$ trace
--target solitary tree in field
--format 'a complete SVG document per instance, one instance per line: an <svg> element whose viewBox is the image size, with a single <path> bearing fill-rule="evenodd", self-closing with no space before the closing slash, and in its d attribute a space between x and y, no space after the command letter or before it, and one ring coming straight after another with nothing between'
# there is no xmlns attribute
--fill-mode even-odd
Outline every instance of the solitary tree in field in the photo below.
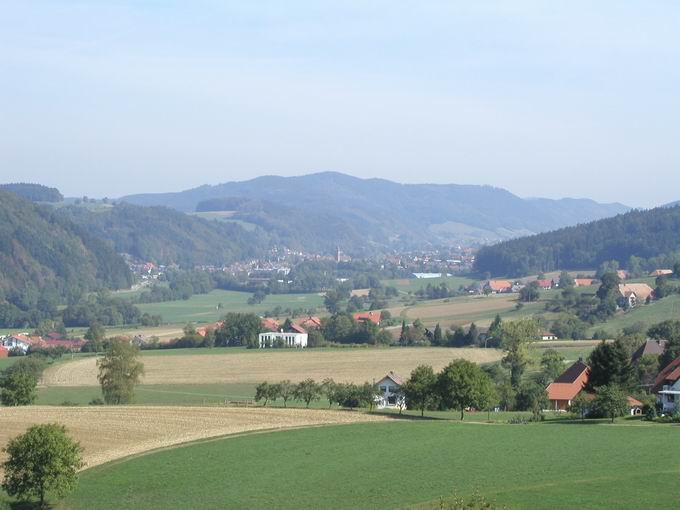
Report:
<svg viewBox="0 0 680 510"><path fill-rule="evenodd" d="M296 399L306 402L306 407L310 406L311 401L319 399L321 394L321 387L314 380L310 378L303 381L296 385L294 394Z"/></svg>
<svg viewBox="0 0 680 510"><path fill-rule="evenodd" d="M97 362L99 369L98 379L101 385L104 401L108 404L124 404L129 403L133 400L135 387L144 373L144 365L137 360L138 348L126 341L120 340L113 342L105 352L103 358Z"/></svg>
<svg viewBox="0 0 680 510"><path fill-rule="evenodd" d="M500 327L501 348L506 352L502 362L510 368L511 376L511 382L514 387L518 387L520 383L522 376L529 361L528 352L528 347L535 339L538 333L537 323L533 319L525 318L510 322L503 322Z"/></svg>
<svg viewBox="0 0 680 510"><path fill-rule="evenodd" d="M596 397L594 405L603 415L611 419L612 424L616 417L625 415L628 410L628 401L626 393L617 385L613 384L611 385L603 386L596 388Z"/></svg>
<svg viewBox="0 0 680 510"><path fill-rule="evenodd" d="M465 408L487 409L493 396L493 387L491 379L479 366L469 361L463 359L454 361L444 368L438 378L439 394L442 402L446 408L460 410L462 421L464 418Z"/></svg>
<svg viewBox="0 0 680 510"><path fill-rule="evenodd" d="M83 467L82 456L82 447L66 434L66 427L58 424L45 424L31 426L25 433L9 441L4 450L9 458L3 465L5 475L1 487L11 496L15 496L24 501L34 497L39 498L41 508L45 506L45 497L48 492L56 496L63 497L74 488L77 480L77 470Z"/></svg>
<svg viewBox="0 0 680 510"><path fill-rule="evenodd" d="M407 406L412 409L419 409L421 412L421 416L424 416L424 410L429 408L435 404L438 398L437 387L437 377L431 366L421 365L414 369L411 374L409 379L402 388L405 396Z"/></svg>
<svg viewBox="0 0 680 510"><path fill-rule="evenodd" d="M13 371L2 380L2 390L0 394L0 400L4 406L16 406L29 405L33 404L37 396L36 390L37 380L34 375L26 371Z"/></svg>

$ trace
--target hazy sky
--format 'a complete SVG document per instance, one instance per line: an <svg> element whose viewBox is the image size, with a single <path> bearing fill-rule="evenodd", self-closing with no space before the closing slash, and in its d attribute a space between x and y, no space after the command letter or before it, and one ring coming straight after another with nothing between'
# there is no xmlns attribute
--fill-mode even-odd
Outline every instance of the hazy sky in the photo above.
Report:
<svg viewBox="0 0 680 510"><path fill-rule="evenodd" d="M219 1L215 0L161 1L3 0L0 4L0 181L33 181L58 186L66 195L115 196L134 192L175 190L268 174L295 175L326 170L410 182L493 184L524 196L584 196L643 207L680 199L680 2L674 1L417 1Z"/></svg>

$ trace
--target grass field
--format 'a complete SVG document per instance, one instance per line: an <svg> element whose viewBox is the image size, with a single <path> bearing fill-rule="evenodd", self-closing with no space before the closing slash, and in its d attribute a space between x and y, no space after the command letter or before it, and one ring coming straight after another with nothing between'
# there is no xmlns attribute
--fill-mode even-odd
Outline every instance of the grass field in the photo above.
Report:
<svg viewBox="0 0 680 510"><path fill-rule="evenodd" d="M154 315L161 315L166 323L183 325L189 322L200 323L215 322L227 312L247 312L259 314L279 306L293 309L297 308L310 309L323 306L323 297L318 294L291 294L269 295L261 304L253 305L248 305L247 301L253 294L243 292L219 290L214 290L208 294L200 295L195 295L186 300L144 304L139 305L142 312ZM222 309L216 308L221 303Z"/></svg>
<svg viewBox="0 0 680 510"><path fill-rule="evenodd" d="M589 329L588 333L591 334L596 330L603 330L614 335L620 332L623 328L628 327L640 322L645 324L648 327L660 322L667 320L680 320L680 295L672 295L657 301L655 301L647 305L640 306L625 313L620 314L610 319L606 322L597 324Z"/></svg>
<svg viewBox="0 0 680 510"><path fill-rule="evenodd" d="M434 286L438 286L442 283L446 283L449 288L455 290L462 285L466 286L478 281L478 280L464 276L453 276L449 277L446 277L419 279L418 278L383 280L383 285L395 287L398 290L404 292L415 292L420 289L424 289L429 284Z"/></svg>
<svg viewBox="0 0 680 510"><path fill-rule="evenodd" d="M678 427L668 426L589 425L550 423L527 425L484 425L435 420L361 424L302 429L229 438L180 447L94 468L82 474L78 489L57 508L77 510L84 509L134 508L139 510L175 508L324 509L353 509L438 508L438 498L456 494L468 495L475 489L504 507L530 509L614 508L623 509L673 508L677 506L676 482L680 469L680 444L677 440Z"/></svg>
<svg viewBox="0 0 680 510"><path fill-rule="evenodd" d="M428 364L439 370L454 359L465 358L479 363L497 361L500 357L500 352L492 349L402 348L384 348L386 349L291 350L243 351L205 355L211 351L202 349L184 350L180 353L169 355L164 351L150 351L143 359L146 373L142 382L146 384L195 384L258 383L265 380L274 381L286 379L297 381L310 377L318 381L330 376L337 381L350 381L360 383L377 379L392 370L405 377L419 364ZM97 386L96 358L92 357L84 357L48 368L43 375L43 381L46 386Z"/></svg>

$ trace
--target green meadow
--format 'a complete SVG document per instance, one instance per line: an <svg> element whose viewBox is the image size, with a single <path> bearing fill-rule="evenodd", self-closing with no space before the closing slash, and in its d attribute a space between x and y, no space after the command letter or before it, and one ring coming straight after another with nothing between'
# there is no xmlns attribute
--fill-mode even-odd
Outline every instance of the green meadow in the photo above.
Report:
<svg viewBox="0 0 680 510"><path fill-rule="evenodd" d="M192 444L108 464L83 472L76 492L57 505L57 509L88 510L130 508L142 510L178 508L225 509L352 509L439 508L439 497L468 496L476 490L500 506L511 509L533 509L612 508L623 509L676 508L678 499L674 489L680 469L680 444L677 426L637 426L546 422L541 424L517 425L470 424L443 420L397 420L393 422L322 427L245 435Z"/></svg>
<svg viewBox="0 0 680 510"><path fill-rule="evenodd" d="M204 323L217 321L228 312L247 312L261 314L278 306L293 309L323 308L323 297L318 294L290 294L268 295L262 303L254 305L246 303L253 294L236 291L215 290L207 294L193 296L187 300L143 304L139 305L142 312L162 316L165 323L176 324L185 324L189 322ZM217 308L221 304L221 308Z"/></svg>

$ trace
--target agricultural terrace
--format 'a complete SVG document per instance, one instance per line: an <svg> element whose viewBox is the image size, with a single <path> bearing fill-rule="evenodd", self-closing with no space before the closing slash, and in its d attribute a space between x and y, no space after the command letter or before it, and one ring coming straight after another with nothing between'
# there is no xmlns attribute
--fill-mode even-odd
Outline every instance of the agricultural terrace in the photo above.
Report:
<svg viewBox="0 0 680 510"><path fill-rule="evenodd" d="M98 510L124 507L137 509L194 508L200 496L200 508L373 509L412 508L426 510L439 508L439 497L469 496L475 489L502 508L560 510L584 508L648 509L677 507L676 487L679 470L680 445L677 427L552 423L517 425L493 425L434 420L394 421L387 423L356 424L233 437L166 450L85 471L76 490L59 508Z"/></svg>
<svg viewBox="0 0 680 510"><path fill-rule="evenodd" d="M233 350L225 349L218 351L205 349L185 350L180 353L165 354L168 351L150 351L142 358L146 373L142 380L143 384L203 384L226 383L258 383L265 380L274 381L289 379L294 382L309 378L320 381L329 376L339 382L350 382L361 383L373 380L392 370L406 377L418 365L425 364L439 370L455 359L463 358L479 363L499 361L501 355L499 351L490 349L430 348L366 348L362 349L308 350ZM97 386L97 370L95 357L84 357L49 367L43 375L43 384L50 387L61 386Z"/></svg>
<svg viewBox="0 0 680 510"><path fill-rule="evenodd" d="M16 436L33 424L57 422L66 425L71 435L80 442L84 449L84 459L89 467L151 450L208 438L251 431L358 422L383 421L390 419L384 416L338 411L295 409L207 407L171 407L111 406L77 407L28 406L3 409L3 425L0 429L0 445L5 445L9 439Z"/></svg>

